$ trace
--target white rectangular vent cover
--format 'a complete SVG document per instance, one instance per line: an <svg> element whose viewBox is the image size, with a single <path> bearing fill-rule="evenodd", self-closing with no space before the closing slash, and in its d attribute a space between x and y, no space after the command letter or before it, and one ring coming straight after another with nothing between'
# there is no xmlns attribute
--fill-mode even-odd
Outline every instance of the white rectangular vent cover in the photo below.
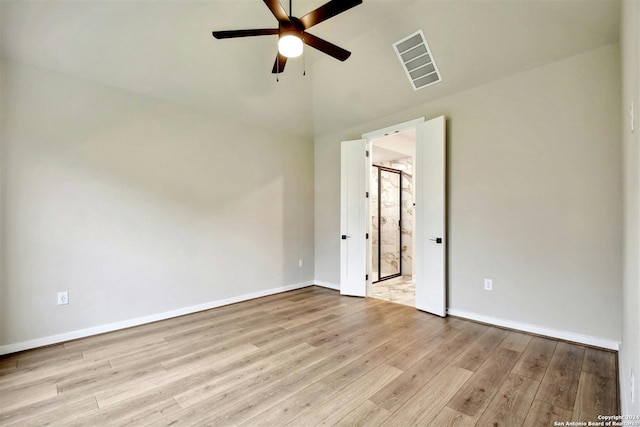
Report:
<svg viewBox="0 0 640 427"><path fill-rule="evenodd" d="M432 55L423 32L420 30L393 44L395 50L406 74L415 90L423 88L441 81L441 76Z"/></svg>

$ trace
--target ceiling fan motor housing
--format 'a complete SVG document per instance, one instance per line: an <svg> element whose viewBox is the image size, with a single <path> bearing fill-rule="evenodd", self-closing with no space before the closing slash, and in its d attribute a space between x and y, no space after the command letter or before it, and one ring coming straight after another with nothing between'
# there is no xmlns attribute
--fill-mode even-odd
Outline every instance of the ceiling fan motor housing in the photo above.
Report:
<svg viewBox="0 0 640 427"><path fill-rule="evenodd" d="M284 36L289 35L295 36L303 40L304 27L300 20L294 17L290 17L290 22L282 21L279 22L279 38Z"/></svg>
<svg viewBox="0 0 640 427"><path fill-rule="evenodd" d="M294 32L297 34L301 34L305 29L303 24L298 18L294 17L289 17L289 21L279 21L279 29L281 33L286 31L289 32Z"/></svg>

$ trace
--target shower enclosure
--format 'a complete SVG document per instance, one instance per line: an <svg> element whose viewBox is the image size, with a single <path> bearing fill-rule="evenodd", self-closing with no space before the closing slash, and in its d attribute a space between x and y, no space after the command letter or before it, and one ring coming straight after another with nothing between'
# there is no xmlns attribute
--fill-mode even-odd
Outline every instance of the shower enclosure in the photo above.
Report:
<svg viewBox="0 0 640 427"><path fill-rule="evenodd" d="M372 265L373 283L401 276L402 270L402 171L379 165L373 165L371 188L372 232L372 250L373 256Z"/></svg>

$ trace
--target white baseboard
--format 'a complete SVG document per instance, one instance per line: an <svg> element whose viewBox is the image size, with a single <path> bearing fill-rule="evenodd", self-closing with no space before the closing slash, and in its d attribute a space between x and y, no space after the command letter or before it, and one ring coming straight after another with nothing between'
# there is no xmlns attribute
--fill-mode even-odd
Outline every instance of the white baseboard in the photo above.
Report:
<svg viewBox="0 0 640 427"><path fill-rule="evenodd" d="M329 282L314 280L289 285L197 305L132 319L36 339L0 346L0 355L8 354L100 334L128 328L167 319L236 303L314 285L340 291L340 286ZM616 341L518 322L486 316L475 313L448 308L447 313L454 316L507 328L602 348L618 351L621 343Z"/></svg>
<svg viewBox="0 0 640 427"><path fill-rule="evenodd" d="M616 341L565 331L524 323L481 315L476 313L469 312L448 308L447 313L453 316L459 317L480 322L498 326L544 336L583 344L606 349L618 351L621 343Z"/></svg>
<svg viewBox="0 0 640 427"><path fill-rule="evenodd" d="M340 290L340 286L339 285L328 282L321 281L319 280L315 280L313 283L318 286L323 287L330 289L339 291Z"/></svg>
<svg viewBox="0 0 640 427"><path fill-rule="evenodd" d="M0 355L8 354L77 339L132 327L167 319L197 312L232 304L257 298L306 287L313 285L315 281L308 281L275 288L253 293L178 309L165 312L94 327L64 333L17 343L0 346Z"/></svg>

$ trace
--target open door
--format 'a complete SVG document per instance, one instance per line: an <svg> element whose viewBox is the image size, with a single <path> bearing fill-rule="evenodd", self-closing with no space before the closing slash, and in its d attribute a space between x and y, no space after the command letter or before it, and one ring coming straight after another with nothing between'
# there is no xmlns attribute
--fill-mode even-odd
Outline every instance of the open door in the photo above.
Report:
<svg viewBox="0 0 640 427"><path fill-rule="evenodd" d="M403 131L408 126L416 129L416 166L414 174L414 185L416 207L415 242L416 251L415 258L416 308L442 317L446 316L446 248L447 242L445 234L446 204L446 160L445 117L441 116L425 122L421 120L398 125ZM341 142L341 236L340 264L341 272L340 290L342 295L365 296L367 287L367 272L370 265L370 255L366 237L369 218L367 193L370 176L369 160L366 156L368 139ZM364 135L371 139L398 130L393 127Z"/></svg>
<svg viewBox="0 0 640 427"><path fill-rule="evenodd" d="M368 208L367 189L368 182L367 151L367 140L344 141L341 145L341 235L336 237L341 238L340 255L340 292L344 295L365 297L366 293L367 277L367 259L368 253L366 241Z"/></svg>
<svg viewBox="0 0 640 427"><path fill-rule="evenodd" d="M416 308L442 317L446 316L446 249L447 241L445 233L446 206L445 202L446 188L446 158L445 117L441 116L417 125L415 186L416 216Z"/></svg>

